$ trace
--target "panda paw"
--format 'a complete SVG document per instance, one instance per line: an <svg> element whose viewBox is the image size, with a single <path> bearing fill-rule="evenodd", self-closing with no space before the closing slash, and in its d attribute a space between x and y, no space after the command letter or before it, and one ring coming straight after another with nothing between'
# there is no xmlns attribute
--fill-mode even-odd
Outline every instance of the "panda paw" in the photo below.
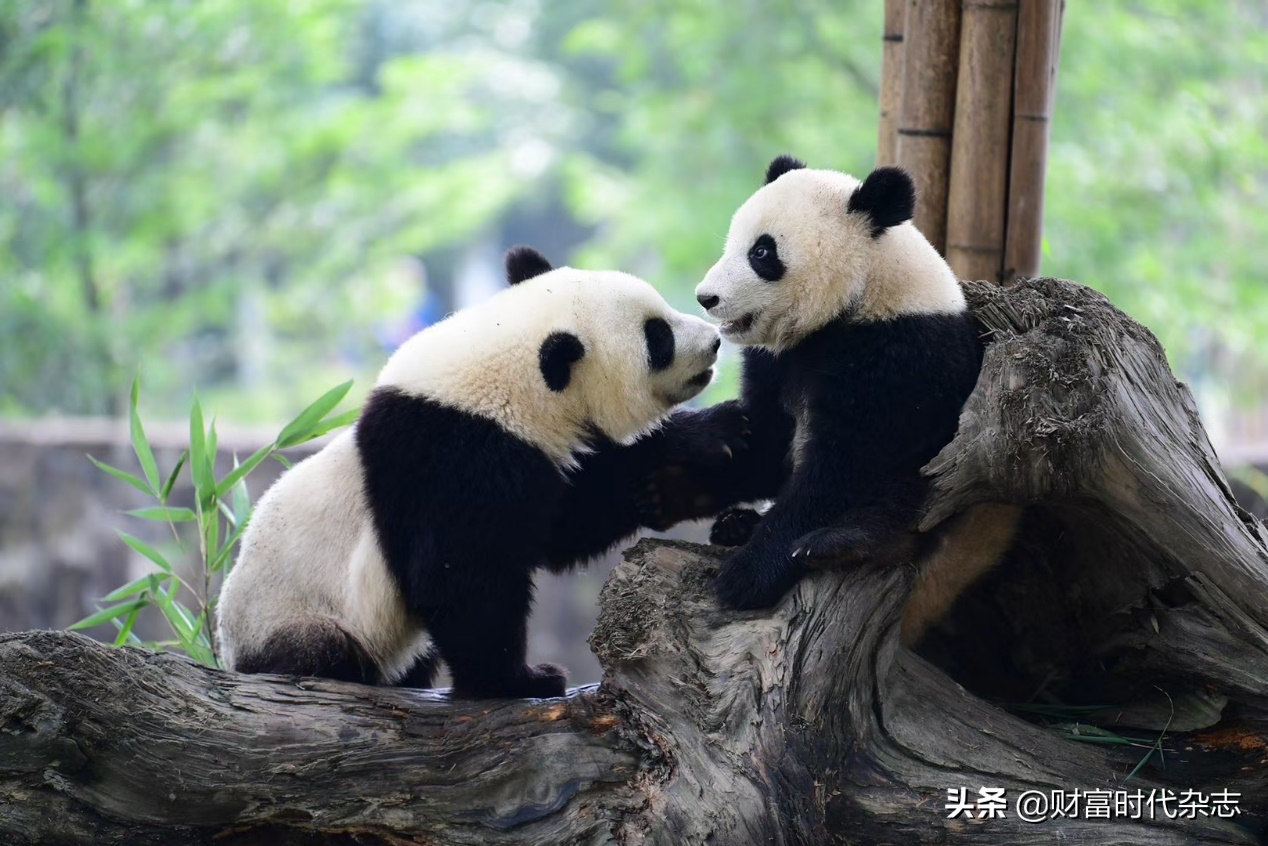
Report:
<svg viewBox="0 0 1268 846"><path fill-rule="evenodd" d="M507 698L552 698L565 696L566 690L566 671L558 665L544 663L533 666L525 666L507 678L494 679L486 678L475 684L463 684L456 679L452 694L457 698L472 699Z"/></svg>
<svg viewBox="0 0 1268 846"><path fill-rule="evenodd" d="M565 696L566 690L566 670L555 664L543 663L526 668L521 676L515 681L516 693L513 695L517 698L552 698Z"/></svg>
<svg viewBox="0 0 1268 846"><path fill-rule="evenodd" d="M870 532L848 525L847 527L827 527L811 531L798 538L792 545L792 557L809 565L821 565L829 563L853 563L867 557L867 550L871 547L872 539Z"/></svg>
<svg viewBox="0 0 1268 846"><path fill-rule="evenodd" d="M640 525L655 531L666 531L678 522L672 519L668 513L667 503L662 495L672 483L673 467L668 469L652 474L637 487L634 493L634 504L637 517Z"/></svg>
<svg viewBox="0 0 1268 846"><path fill-rule="evenodd" d="M773 607L796 583L800 572L797 567L786 564L779 566L765 565L759 556L743 548L730 555L720 573L713 581L712 588L720 603L724 607L736 610L755 610Z"/></svg>
<svg viewBox="0 0 1268 846"><path fill-rule="evenodd" d="M729 547L739 547L748 542L762 517L756 510L749 508L730 508L717 517L711 529L709 539L711 544Z"/></svg>
<svg viewBox="0 0 1268 846"><path fill-rule="evenodd" d="M681 522L705 518L717 513L718 507L708 492L703 489L688 469L678 465L669 465L660 468L647 475L635 488L633 495L634 508L640 526L657 531L666 531Z"/></svg>
<svg viewBox="0 0 1268 846"><path fill-rule="evenodd" d="M729 400L701 411L685 413L673 418L666 430L668 456L671 461L687 464L718 465L729 461L737 454L748 449L748 437L751 433L748 417L739 401Z"/></svg>

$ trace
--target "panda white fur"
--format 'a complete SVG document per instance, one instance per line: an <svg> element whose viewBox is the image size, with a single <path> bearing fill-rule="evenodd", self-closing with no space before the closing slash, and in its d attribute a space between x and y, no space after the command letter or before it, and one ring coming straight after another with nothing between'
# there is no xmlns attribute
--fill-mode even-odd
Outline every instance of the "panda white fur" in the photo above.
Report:
<svg viewBox="0 0 1268 846"><path fill-rule="evenodd" d="M680 472L658 480L661 513L648 515L649 524L663 525L737 503L775 499L766 514L734 508L714 524L714 541L736 546L714 586L724 604L741 609L773 606L815 559L923 559L922 574L905 612L903 639L913 643L966 586L1006 551L1013 537L1019 511L1008 506L983 506L965 513L936 533L921 536L911 530L928 488L919 470L954 436L963 404L975 386L982 356L977 328L952 269L911 223L915 194L911 178L899 168L878 168L863 181L837 171L809 169L792 157L779 156L768 167L766 184L739 208L732 219L723 255L696 289L699 302L720 323L723 336L745 346L741 404L752 425L751 447L738 462L707 472Z"/></svg>
<svg viewBox="0 0 1268 846"><path fill-rule="evenodd" d="M223 586L219 606L219 642L226 665L239 671L315 675L367 683L430 685L437 652L452 671L456 695L547 697L564 693L564 673L558 666L525 664L526 634L535 568L563 569L604 552L639 528L634 495L650 467L678 455L727 455L739 434L739 419L670 411L708 385L720 340L709 322L673 311L648 283L623 273L556 269L530 248L516 248L507 254L508 290L417 333L387 361L355 427L283 475L259 502L235 566Z"/></svg>

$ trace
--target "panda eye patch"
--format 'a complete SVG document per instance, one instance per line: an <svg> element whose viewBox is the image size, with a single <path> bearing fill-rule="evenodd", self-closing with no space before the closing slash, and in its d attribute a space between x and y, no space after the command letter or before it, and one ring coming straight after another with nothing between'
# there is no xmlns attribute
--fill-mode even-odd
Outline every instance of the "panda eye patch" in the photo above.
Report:
<svg viewBox="0 0 1268 846"><path fill-rule="evenodd" d="M647 348L648 366L653 371L659 371L668 368L674 359L675 351L675 340L672 329L666 320L658 317L653 317L646 320L644 330Z"/></svg>
<svg viewBox="0 0 1268 846"><path fill-rule="evenodd" d="M776 242L771 234L763 234L754 241L748 252L748 259L750 266L759 277L770 282L778 281L784 274L786 269L779 257Z"/></svg>

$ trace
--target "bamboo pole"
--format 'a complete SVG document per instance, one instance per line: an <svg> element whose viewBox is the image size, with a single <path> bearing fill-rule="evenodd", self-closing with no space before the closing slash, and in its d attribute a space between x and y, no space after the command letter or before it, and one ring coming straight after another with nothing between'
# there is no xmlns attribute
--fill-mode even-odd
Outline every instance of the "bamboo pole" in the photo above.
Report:
<svg viewBox="0 0 1268 846"><path fill-rule="evenodd" d="M901 119L898 131L898 163L911 173L918 189L914 223L941 253L945 249L948 182L959 48L960 0L907 0L904 33L904 75Z"/></svg>
<svg viewBox="0 0 1268 846"><path fill-rule="evenodd" d="M907 0L885 0L883 34L882 71L879 98L879 129L877 166L885 166L898 164L898 128L901 117L904 69L904 31Z"/></svg>
<svg viewBox="0 0 1268 846"><path fill-rule="evenodd" d="M1044 190L1050 122L1055 93L1064 0L1023 0L1018 18L1017 37L1016 77L1013 98L1013 119L1008 197L1008 219L1002 279L1007 284L1039 275L1041 257Z"/></svg>
<svg viewBox="0 0 1268 846"><path fill-rule="evenodd" d="M1001 282L1006 233L1015 51L1017 34L1018 0L973 0L963 3L958 74L948 196L946 259L959 278Z"/></svg>

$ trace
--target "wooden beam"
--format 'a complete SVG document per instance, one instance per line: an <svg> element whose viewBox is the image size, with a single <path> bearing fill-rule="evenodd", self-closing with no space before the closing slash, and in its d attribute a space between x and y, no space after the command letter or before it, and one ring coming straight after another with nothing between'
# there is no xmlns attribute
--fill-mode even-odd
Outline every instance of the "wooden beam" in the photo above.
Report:
<svg viewBox="0 0 1268 846"><path fill-rule="evenodd" d="M946 258L960 278L1001 282L1005 240L1015 49L1017 33L1018 0L975 0L963 3L955 114L948 197Z"/></svg>
<svg viewBox="0 0 1268 846"><path fill-rule="evenodd" d="M1007 214L1008 218L1002 280L1006 284L1037 276L1041 266L1044 191L1049 133L1055 93L1064 0L1023 0L1018 17L1015 83L1013 97L1013 117Z"/></svg>
<svg viewBox="0 0 1268 846"><path fill-rule="evenodd" d="M906 0L885 0L883 35L882 72L879 99L879 127L877 167L898 164L898 130L901 117L903 90L904 64L904 31L907 4Z"/></svg>
<svg viewBox="0 0 1268 846"><path fill-rule="evenodd" d="M907 0L904 35L904 76L901 119L898 131L898 163L912 174L918 188L914 223L941 253L945 250L950 156L956 97L956 81L959 56L960 0Z"/></svg>

